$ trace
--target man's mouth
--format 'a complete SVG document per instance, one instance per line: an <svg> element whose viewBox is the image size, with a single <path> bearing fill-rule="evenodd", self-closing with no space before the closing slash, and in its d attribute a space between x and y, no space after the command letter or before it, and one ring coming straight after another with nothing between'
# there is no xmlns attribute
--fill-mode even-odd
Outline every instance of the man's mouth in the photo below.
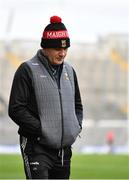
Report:
<svg viewBox="0 0 129 180"><path fill-rule="evenodd" d="M62 61L64 59L62 58L58 58L57 61Z"/></svg>

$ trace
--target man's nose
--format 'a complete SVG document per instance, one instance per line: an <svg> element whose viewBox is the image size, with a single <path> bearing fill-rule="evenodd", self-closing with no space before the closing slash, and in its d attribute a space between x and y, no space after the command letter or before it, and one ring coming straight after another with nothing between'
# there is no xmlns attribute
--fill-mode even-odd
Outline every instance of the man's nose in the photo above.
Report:
<svg viewBox="0 0 129 180"><path fill-rule="evenodd" d="M65 56L66 52L65 49L61 49L59 55L61 56Z"/></svg>

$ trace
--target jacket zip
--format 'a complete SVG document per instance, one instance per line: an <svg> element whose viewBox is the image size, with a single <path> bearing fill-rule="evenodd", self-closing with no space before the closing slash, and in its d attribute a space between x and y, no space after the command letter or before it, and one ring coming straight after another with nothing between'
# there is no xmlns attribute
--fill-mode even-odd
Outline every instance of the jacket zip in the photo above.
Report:
<svg viewBox="0 0 129 180"><path fill-rule="evenodd" d="M59 95L60 102L61 112L61 118L62 124L61 122L62 126L62 130L61 141L61 147L60 147L58 155L61 159L62 167L64 163L64 155L63 142L64 130L63 125L64 127L63 113L62 101L61 92L60 84L57 83L58 79L57 81L54 75L52 76L57 84Z"/></svg>
<svg viewBox="0 0 129 180"><path fill-rule="evenodd" d="M62 103L61 90L60 85L59 87L55 77L53 76L54 81L56 82L59 94L60 103L61 109L61 118L62 124L61 122L62 126L62 130L61 141L61 149L63 149L63 139L64 133L63 124L64 126L63 119L63 110Z"/></svg>
<svg viewBox="0 0 129 180"><path fill-rule="evenodd" d="M58 88L60 101L61 109L61 113L62 127L62 131L61 144L61 150L59 152L59 156L61 157L62 167L63 165L64 151L63 146L63 142L64 130L63 126L64 127L63 113L62 101L61 94L61 90L62 89Z"/></svg>

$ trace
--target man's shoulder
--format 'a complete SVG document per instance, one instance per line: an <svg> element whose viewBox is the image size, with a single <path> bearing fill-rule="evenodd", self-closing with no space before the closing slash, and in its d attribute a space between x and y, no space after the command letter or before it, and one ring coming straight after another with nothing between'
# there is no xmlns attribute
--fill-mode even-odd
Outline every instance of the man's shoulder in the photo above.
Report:
<svg viewBox="0 0 129 180"><path fill-rule="evenodd" d="M27 64L33 64L31 63L37 62L38 56L37 58L37 53L36 55L24 62Z"/></svg>
<svg viewBox="0 0 129 180"><path fill-rule="evenodd" d="M35 60L36 62L36 58L34 57L32 57L32 58L22 62L18 68L17 67L16 73L25 73L30 72L30 68L29 64L34 62Z"/></svg>
<svg viewBox="0 0 129 180"><path fill-rule="evenodd" d="M64 66L65 66L69 68L73 69L72 65L70 63L66 62L64 62Z"/></svg>
<svg viewBox="0 0 129 180"><path fill-rule="evenodd" d="M66 62L64 62L65 67L73 72L74 75L75 71L73 67L70 63Z"/></svg>

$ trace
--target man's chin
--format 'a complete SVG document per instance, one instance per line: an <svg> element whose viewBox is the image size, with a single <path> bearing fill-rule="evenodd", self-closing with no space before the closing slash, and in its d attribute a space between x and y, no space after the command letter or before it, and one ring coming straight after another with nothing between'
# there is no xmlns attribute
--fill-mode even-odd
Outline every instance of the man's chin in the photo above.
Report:
<svg viewBox="0 0 129 180"><path fill-rule="evenodd" d="M62 60L57 60L56 63L58 64L62 64L64 60L60 59Z"/></svg>

